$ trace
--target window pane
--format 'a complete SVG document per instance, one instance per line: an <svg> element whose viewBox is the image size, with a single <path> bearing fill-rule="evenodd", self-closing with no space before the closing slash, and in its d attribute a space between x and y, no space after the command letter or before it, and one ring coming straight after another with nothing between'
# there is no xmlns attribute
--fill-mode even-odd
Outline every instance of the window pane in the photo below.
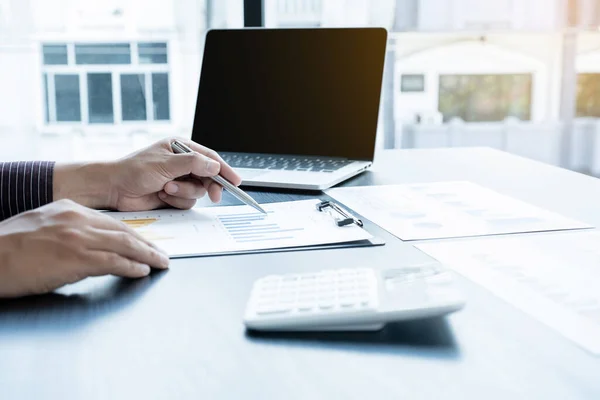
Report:
<svg viewBox="0 0 600 400"><path fill-rule="evenodd" d="M167 53L167 43L139 43L138 47L139 51L139 60L140 64L165 64L168 62Z"/></svg>
<svg viewBox="0 0 600 400"><path fill-rule="evenodd" d="M55 83L56 115L56 120L60 122L77 122L81 121L80 91L78 75L60 75L56 74L54 79Z"/></svg>
<svg viewBox="0 0 600 400"><path fill-rule="evenodd" d="M583 73L578 75L577 90L577 104L576 108L578 117L600 117L600 73Z"/></svg>
<svg viewBox="0 0 600 400"><path fill-rule="evenodd" d="M124 121L142 121L147 119L146 108L145 77L143 74L123 74L121 77L121 90L122 112L122 117Z"/></svg>
<svg viewBox="0 0 600 400"><path fill-rule="evenodd" d="M49 106L48 85L48 78L47 74L43 74L43 86L44 96L45 114L44 119L45 117L45 122L48 123L49 121Z"/></svg>
<svg viewBox="0 0 600 400"><path fill-rule="evenodd" d="M169 89L169 78L167 73L153 73L152 76L153 105L154 109L154 120L170 120L170 112Z"/></svg>
<svg viewBox="0 0 600 400"><path fill-rule="evenodd" d="M439 83L439 110L443 115L445 122L454 117L458 117L468 122L482 122L501 121L510 116L525 120L530 120L532 80L532 74L508 74L504 75L441 75Z"/></svg>
<svg viewBox="0 0 600 400"><path fill-rule="evenodd" d="M68 64L67 47L66 45L43 45L43 61L45 65L64 65Z"/></svg>
<svg viewBox="0 0 600 400"><path fill-rule="evenodd" d="M105 44L79 44L75 45L75 55L77 64L131 64L131 55L130 44L125 44L107 43Z"/></svg>
<svg viewBox="0 0 600 400"><path fill-rule="evenodd" d="M114 121L112 89L112 77L110 73L91 73L87 75L88 91L89 119L89 123L113 123Z"/></svg>
<svg viewBox="0 0 600 400"><path fill-rule="evenodd" d="M424 83L425 79L424 75L420 74L408 74L401 76L401 92L423 92L425 88L424 87Z"/></svg>

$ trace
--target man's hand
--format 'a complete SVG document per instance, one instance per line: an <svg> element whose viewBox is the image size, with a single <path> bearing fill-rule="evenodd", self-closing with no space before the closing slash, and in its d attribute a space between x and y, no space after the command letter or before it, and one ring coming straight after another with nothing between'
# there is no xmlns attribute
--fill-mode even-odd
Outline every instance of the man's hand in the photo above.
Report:
<svg viewBox="0 0 600 400"><path fill-rule="evenodd" d="M188 209L194 206L196 199L203 197L207 192L213 203L221 200L222 187L207 177L220 174L234 184L239 186L241 179L230 166L226 164L216 152L189 140L178 138L196 152L187 154L173 154L170 145L174 139L162 140L147 148L114 162L77 165L56 165L54 175L54 199L70 198L81 204L98 209L105 208L123 211L144 211L169 206L182 209Z"/></svg>
<svg viewBox="0 0 600 400"><path fill-rule="evenodd" d="M144 239L131 229L117 220L79 205L69 200L62 200L19 215L0 223L0 297L15 297L32 294L40 294L50 292L64 285L76 282L90 276L111 275L133 278L143 277L150 273L150 267L167 268L169 263L168 257L152 244Z"/></svg>

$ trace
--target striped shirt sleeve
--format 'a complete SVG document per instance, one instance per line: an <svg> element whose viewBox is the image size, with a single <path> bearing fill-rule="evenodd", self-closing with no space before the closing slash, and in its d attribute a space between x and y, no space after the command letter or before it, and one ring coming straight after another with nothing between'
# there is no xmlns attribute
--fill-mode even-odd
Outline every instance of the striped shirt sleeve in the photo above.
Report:
<svg viewBox="0 0 600 400"><path fill-rule="evenodd" d="M17 161L0 163L0 220L6 219L23 212L45 205L53 201L53 173L55 163L50 161Z"/></svg>

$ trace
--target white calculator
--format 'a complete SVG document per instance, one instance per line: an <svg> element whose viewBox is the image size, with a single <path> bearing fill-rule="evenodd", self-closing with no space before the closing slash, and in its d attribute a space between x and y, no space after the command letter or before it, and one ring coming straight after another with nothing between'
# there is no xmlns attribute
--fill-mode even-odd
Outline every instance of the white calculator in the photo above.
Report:
<svg viewBox="0 0 600 400"><path fill-rule="evenodd" d="M425 266L381 270L370 268L324 270L319 272L267 276L256 281L253 287L244 318L245 327L253 330L268 331L332 331L379 330L388 322L440 316L459 310L464 306L464 298L456 286L450 271L440 269L439 264Z"/></svg>

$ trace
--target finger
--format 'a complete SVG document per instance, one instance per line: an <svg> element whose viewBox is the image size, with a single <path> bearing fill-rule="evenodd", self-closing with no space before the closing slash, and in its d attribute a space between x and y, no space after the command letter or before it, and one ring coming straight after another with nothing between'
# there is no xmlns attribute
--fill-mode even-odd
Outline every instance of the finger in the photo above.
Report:
<svg viewBox="0 0 600 400"><path fill-rule="evenodd" d="M149 275L151 270L148 265L123 257L113 252L94 250L86 252L86 256L87 272L88 276L98 276L111 275L128 278L140 278Z"/></svg>
<svg viewBox="0 0 600 400"><path fill-rule="evenodd" d="M207 177L219 174L221 166L218 162L210 158L196 152L191 153L177 154L171 154L166 157L164 163L164 171L171 180L192 174L197 177Z"/></svg>
<svg viewBox="0 0 600 400"><path fill-rule="evenodd" d="M196 199L187 199L170 195L161 190L158 195L161 200L172 207L185 210L193 208L196 203Z"/></svg>
<svg viewBox="0 0 600 400"><path fill-rule="evenodd" d="M188 199L196 199L201 198L206 195L206 189L200 181L196 180L189 180L185 181L172 181L167 183L164 188L164 191L168 194L172 196Z"/></svg>
<svg viewBox="0 0 600 400"><path fill-rule="evenodd" d="M220 174L234 185L239 186L242 181L241 177L236 173L234 169L225 162L218 153L213 150L192 141L188 139L178 139L185 143L189 147L193 150L203 155L219 162L221 166Z"/></svg>
<svg viewBox="0 0 600 400"><path fill-rule="evenodd" d="M216 182L215 181L209 178L202 178L200 180L204 188L208 191L208 189L212 183Z"/></svg>
<svg viewBox="0 0 600 400"><path fill-rule="evenodd" d="M96 211L90 210L89 216L90 226L98 229L127 232L135 237L139 240L147 244L160 252L164 253L165 252L155 244L145 238L136 231L128 226L124 223L113 218L103 214Z"/></svg>
<svg viewBox="0 0 600 400"><path fill-rule="evenodd" d="M222 186L215 182L210 182L207 190L209 197L213 203L217 203L221 201L223 188Z"/></svg>
<svg viewBox="0 0 600 400"><path fill-rule="evenodd" d="M112 252L131 260L157 268L163 269L167 269L169 265L169 258L164 254L148 244L127 232L110 231L93 228L87 233L89 236L89 249Z"/></svg>

